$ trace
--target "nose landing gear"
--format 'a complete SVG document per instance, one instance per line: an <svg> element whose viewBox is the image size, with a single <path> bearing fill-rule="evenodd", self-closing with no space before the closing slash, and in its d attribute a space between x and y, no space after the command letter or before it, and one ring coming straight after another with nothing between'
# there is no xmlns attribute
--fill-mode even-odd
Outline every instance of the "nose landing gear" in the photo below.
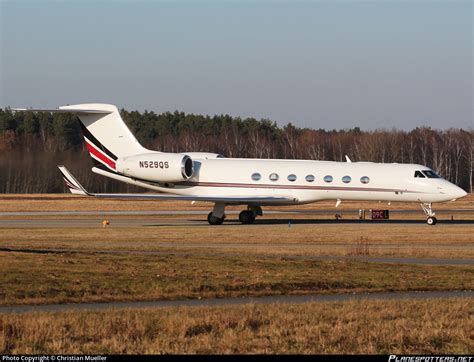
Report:
<svg viewBox="0 0 474 362"><path fill-rule="evenodd" d="M427 220L427 224L430 225L434 225L438 222L437 221L436 217L428 217Z"/></svg>
<svg viewBox="0 0 474 362"><path fill-rule="evenodd" d="M434 225L437 223L437 219L434 215L436 214L432 211L432 204L430 203L422 203L421 206L427 218L427 224L430 225Z"/></svg>

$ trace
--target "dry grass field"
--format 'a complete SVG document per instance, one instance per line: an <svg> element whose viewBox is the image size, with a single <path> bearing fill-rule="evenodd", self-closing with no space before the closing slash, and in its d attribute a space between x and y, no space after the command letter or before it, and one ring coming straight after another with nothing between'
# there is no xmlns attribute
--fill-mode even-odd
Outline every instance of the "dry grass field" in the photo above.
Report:
<svg viewBox="0 0 474 362"><path fill-rule="evenodd" d="M279 258L260 256L250 257L244 254L234 256L189 254L181 255L135 255L64 253L2 253L2 272L0 276L0 304L22 304L138 300L202 298L297 294L429 290L457 290L474 289L474 268L467 266L443 266L371 263L342 260L320 260Z"/></svg>
<svg viewBox="0 0 474 362"><path fill-rule="evenodd" d="M235 225L209 226L206 221L199 225L189 225L153 226L154 219L146 219L144 227L123 227L115 224L116 217L110 217L110 227L102 228L102 218L97 218L90 228L63 228L59 227L43 228L34 227L30 228L3 227L0 236L0 248L23 249L48 249L94 251L119 250L123 251L172 252L170 251L214 254L239 252L280 256L294 255L307 256L336 255L340 256L351 255L418 257L467 258L474 258L474 238L472 225L453 225L439 224L434 227L430 227L424 224L363 224L293 224L290 229L287 224L271 225Z"/></svg>
<svg viewBox="0 0 474 362"><path fill-rule="evenodd" d="M470 260L474 258L473 212L455 213L455 219L468 222L438 224L433 228L423 223L378 223L296 222L300 219L315 221L334 218L332 213L266 215L260 220L273 219L281 222L244 225L231 222L218 227L208 225L204 215L139 215L131 216L107 215L107 211L210 210L210 205L181 202L102 200L64 195L0 195L1 212L36 211L97 211L97 215L28 217L46 225L0 226L0 305L143 300L301 294L319 294L359 292L474 289L474 268L470 265L427 265L404 263L365 262L351 257L384 257ZM473 353L472 327L474 306L471 298L421 301L375 301L262 306L188 307L125 311L0 314L0 352L7 353ZM453 203L435 205L441 219L449 220L451 214L441 212L451 208L473 209L474 196L470 196ZM344 203L338 211L348 218L357 218L357 213L346 211L361 208L387 208L386 204ZM305 211L335 210L333 202L303 205ZM86 221L87 227L60 226L69 219ZM388 208L418 210L418 204L393 204ZM424 220L422 211L393 217ZM21 220L22 216L0 216L0 220ZM111 224L104 229L101 223L105 216ZM127 219L135 220L130 226L125 223ZM285 220L296 220L290 227ZM269 208L264 210L286 210L282 208Z"/></svg>
<svg viewBox="0 0 474 362"><path fill-rule="evenodd" d="M105 354L109 353L130 354L192 353L207 354L287 353L298 354L393 354L471 354L474 349L472 334L473 316L473 303L471 299L406 301L374 301L331 303L313 303L298 305L279 304L214 307L187 307L139 310L116 310L101 312L32 313L16 315L0 315L0 353L70 353Z"/></svg>

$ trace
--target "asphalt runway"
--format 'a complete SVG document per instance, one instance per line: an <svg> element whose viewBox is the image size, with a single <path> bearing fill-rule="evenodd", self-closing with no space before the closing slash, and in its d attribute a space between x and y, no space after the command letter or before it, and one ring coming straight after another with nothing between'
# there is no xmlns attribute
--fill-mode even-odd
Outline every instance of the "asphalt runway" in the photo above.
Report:
<svg viewBox="0 0 474 362"><path fill-rule="evenodd" d="M208 227L209 225L205 216L201 218L192 217L170 218L165 217L155 218L146 217L140 218L111 218L109 213L100 214L96 212L97 218L90 217L86 218L55 218L48 214L37 214L34 216L48 216L48 218L41 218L23 217L13 218L9 217L0 219L0 228L88 228L100 226L104 217L108 218L110 223L109 227L118 227L137 228L148 227L181 226ZM419 220L410 219L406 220L372 220L342 219L338 220L332 219L292 219L290 213L287 218L270 218L266 217L258 218L253 225L245 225L245 227L250 227L260 225L274 225L323 224L350 224L371 225L404 224L418 224L422 225L427 223L421 215ZM438 220L438 224L467 225L474 225L474 220L458 219L460 220ZM241 225L237 218L227 218L223 224L215 227L224 227L227 225ZM175 215L172 213L168 212L162 215ZM123 215L130 215L130 213Z"/></svg>
<svg viewBox="0 0 474 362"><path fill-rule="evenodd" d="M210 210L163 210L155 211L151 210L145 211L116 211L98 210L96 211L41 211L19 212L0 212L0 216L43 216L68 215L75 216L98 215L130 215L153 216L180 215L207 215ZM265 215L299 214L303 215L320 214L334 214L335 212L357 214L360 209L331 209L309 210L299 210L289 209L284 211L279 211L269 210L264 212ZM474 209L468 208L464 209L442 209L435 212L439 213L474 213ZM395 210L390 210L390 213L417 213L422 215L421 209L399 209ZM226 214L236 215L241 211L229 210Z"/></svg>
<svg viewBox="0 0 474 362"><path fill-rule="evenodd" d="M436 291L418 292L414 291L406 292L357 293L349 294L307 295L285 295L258 297L225 298L182 300L164 301L166 300L148 301L112 302L90 303L66 304L30 305L0 306L0 313L52 312L73 311L84 310L97 311L111 309L129 309L152 308L177 307L183 306L202 307L233 305L286 303L297 304L315 302L338 302L364 300L417 300L443 298L474 298L474 291Z"/></svg>

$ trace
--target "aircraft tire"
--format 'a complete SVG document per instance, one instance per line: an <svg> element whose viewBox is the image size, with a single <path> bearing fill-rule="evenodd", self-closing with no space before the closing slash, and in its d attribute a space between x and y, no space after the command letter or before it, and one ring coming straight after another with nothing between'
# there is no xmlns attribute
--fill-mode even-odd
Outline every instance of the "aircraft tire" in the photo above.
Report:
<svg viewBox="0 0 474 362"><path fill-rule="evenodd" d="M221 225L223 223L224 219L225 218L219 218L212 215L212 213L211 211L208 215L207 219L209 224L212 225Z"/></svg>
<svg viewBox="0 0 474 362"><path fill-rule="evenodd" d="M438 222L437 221L436 217L428 217L427 220L427 224L430 225L434 225Z"/></svg>
<svg viewBox="0 0 474 362"><path fill-rule="evenodd" d="M253 212L249 210L245 210L239 213L239 221L243 224L250 224L254 223L255 219L255 216Z"/></svg>

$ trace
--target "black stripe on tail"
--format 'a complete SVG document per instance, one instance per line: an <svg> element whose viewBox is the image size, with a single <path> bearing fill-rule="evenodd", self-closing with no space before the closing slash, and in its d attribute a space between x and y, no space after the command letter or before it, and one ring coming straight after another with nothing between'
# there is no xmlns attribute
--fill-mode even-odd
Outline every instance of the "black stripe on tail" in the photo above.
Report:
<svg viewBox="0 0 474 362"><path fill-rule="evenodd" d="M77 188L71 180L69 180L69 179L63 172L62 175L65 182L69 183L69 184L74 186L75 189L77 189Z"/></svg>
<svg viewBox="0 0 474 362"><path fill-rule="evenodd" d="M84 136L97 148L101 150L107 155L115 161L118 159L115 155L102 144L98 141L82 122L83 121L80 121L80 125Z"/></svg>

